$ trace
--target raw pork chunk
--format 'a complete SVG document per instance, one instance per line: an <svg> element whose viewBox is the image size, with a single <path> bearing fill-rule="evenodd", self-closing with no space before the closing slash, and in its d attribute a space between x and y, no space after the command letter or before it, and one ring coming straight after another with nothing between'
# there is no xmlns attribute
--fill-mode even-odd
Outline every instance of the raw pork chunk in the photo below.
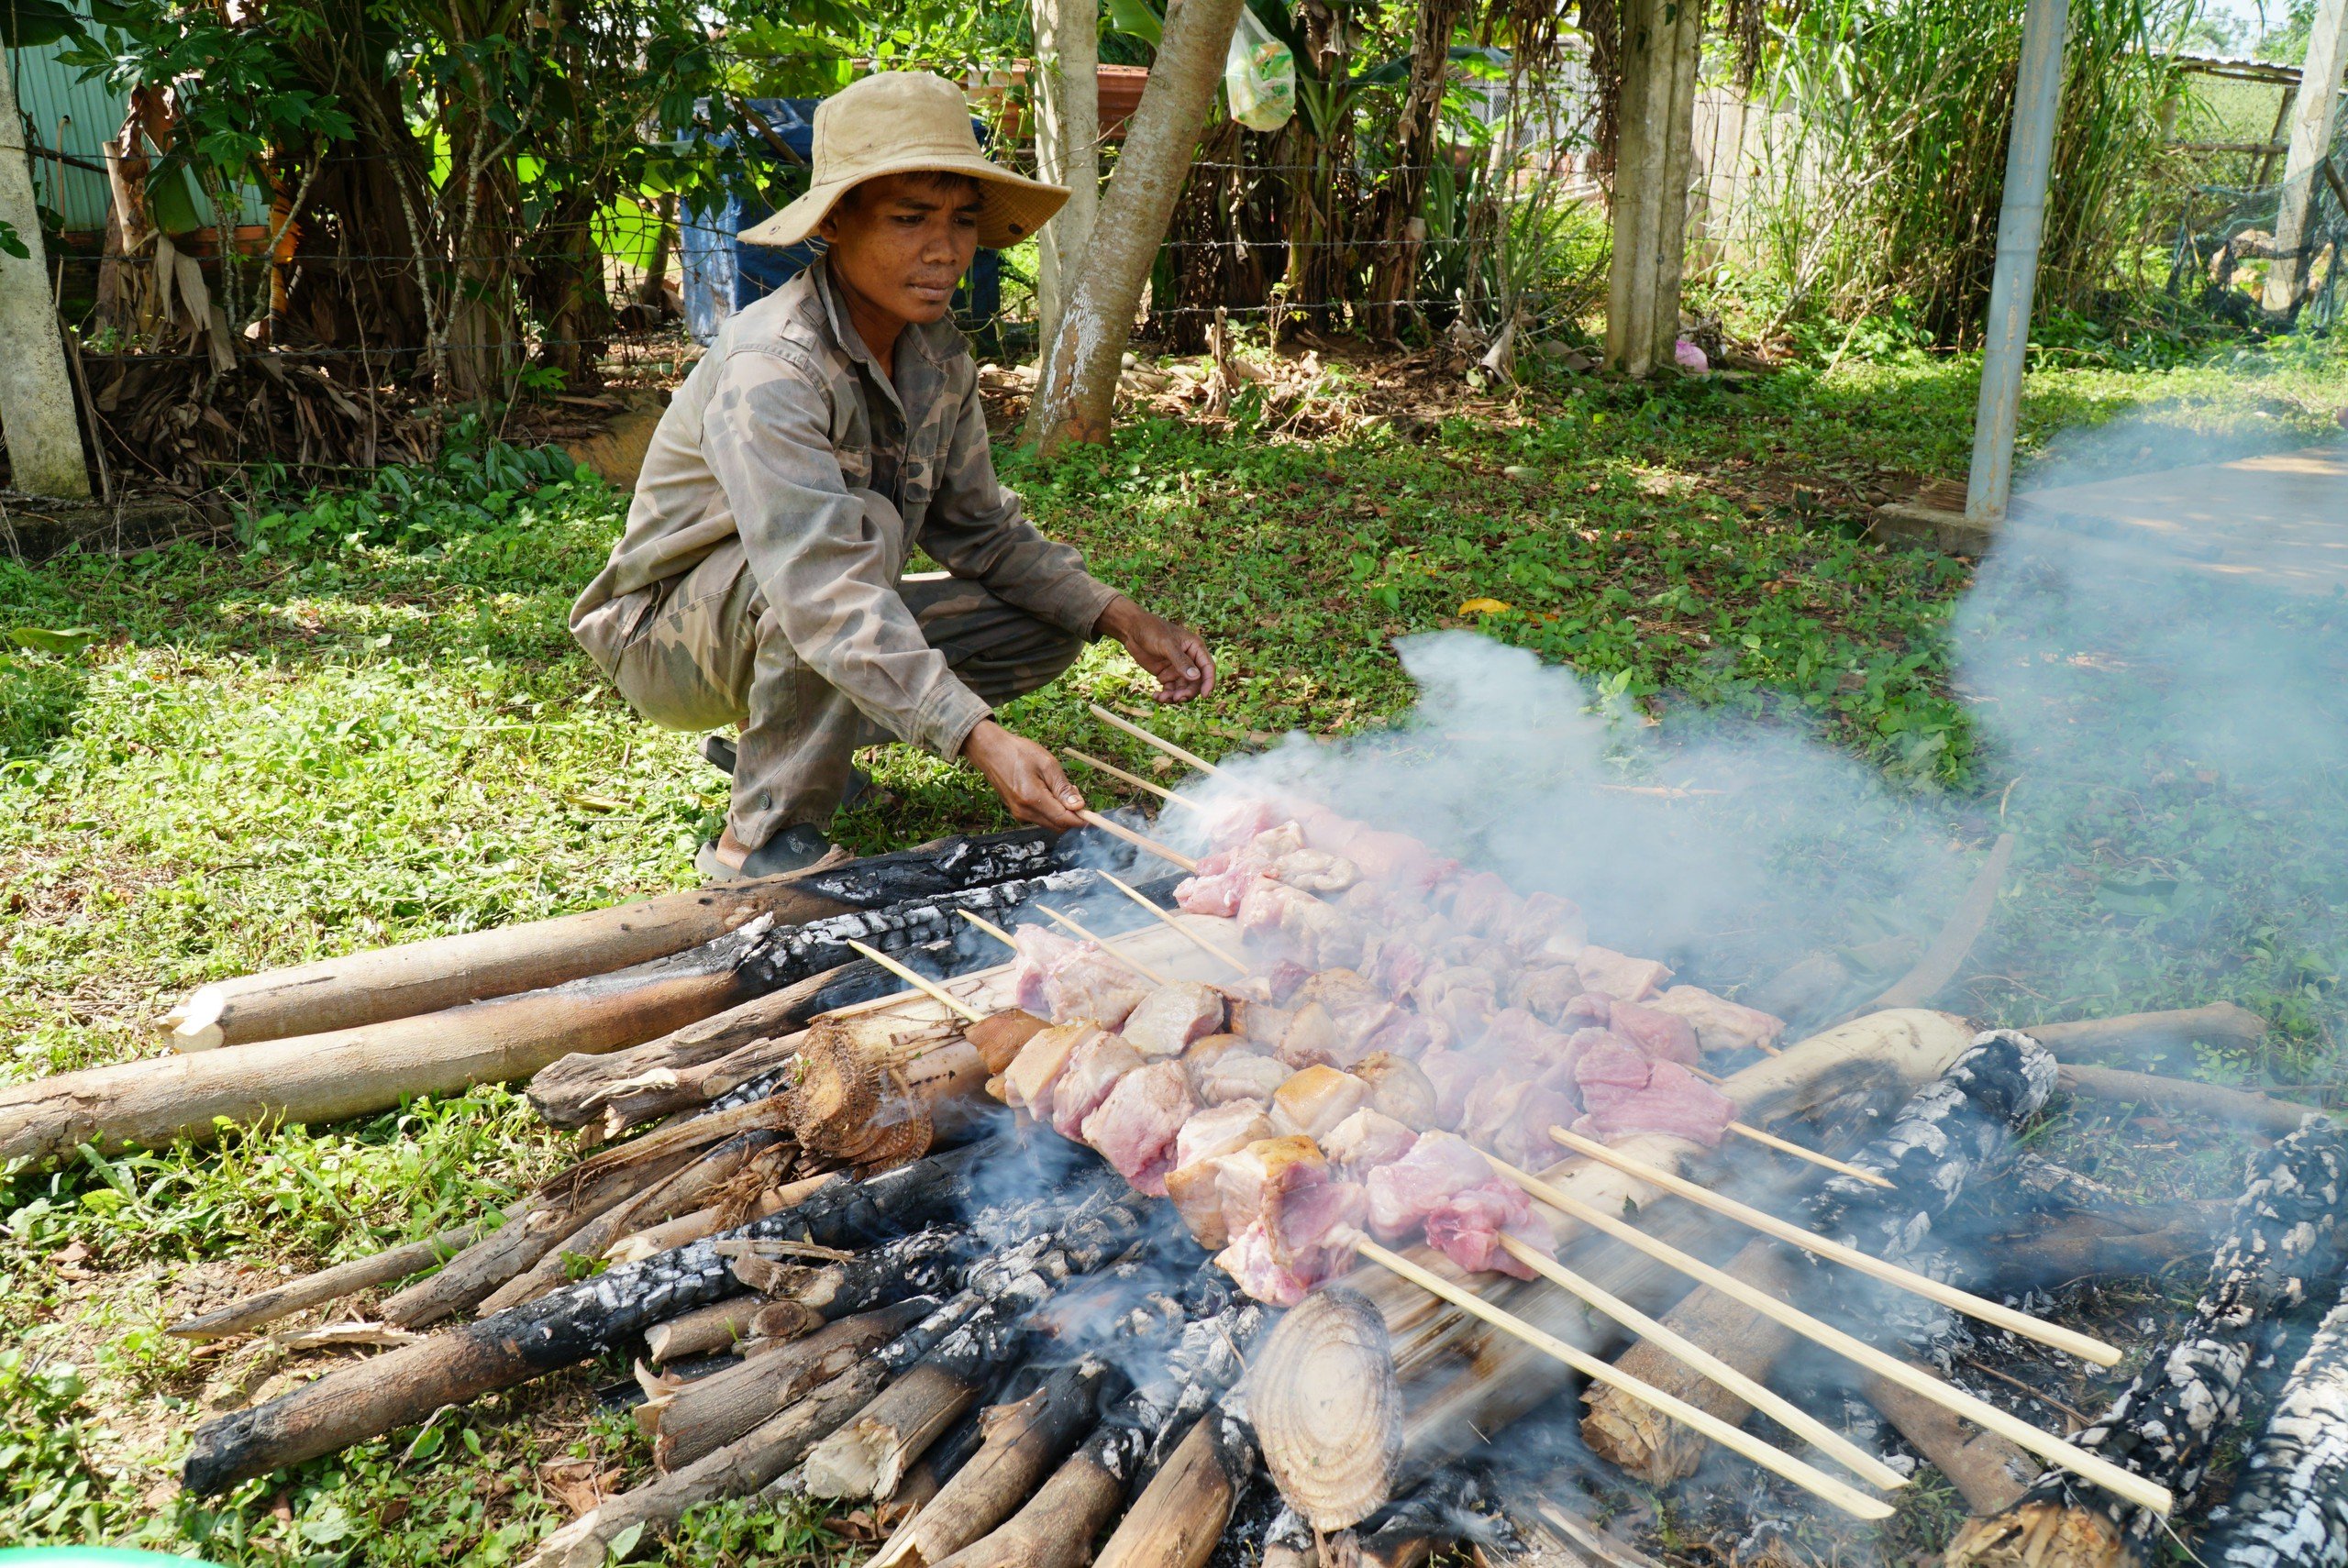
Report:
<svg viewBox="0 0 2348 1568"><path fill-rule="evenodd" d="M1630 1046L1603 1043L1586 1053L1577 1066L1577 1078L1586 1114L1573 1125L1576 1132L1608 1142L1640 1133L1664 1133L1716 1147L1739 1112L1734 1103L1675 1063L1650 1060Z"/></svg>
<svg viewBox="0 0 2348 1568"><path fill-rule="evenodd" d="M1364 1189L1355 1183L1329 1179L1327 1162L1309 1138L1287 1137L1259 1142L1214 1162L1220 1176L1226 1229L1233 1241L1215 1260L1250 1296L1274 1304L1292 1307L1315 1284L1341 1266L1349 1253L1346 1232L1361 1219Z"/></svg>
<svg viewBox="0 0 2348 1568"><path fill-rule="evenodd" d="M1143 1066L1143 1058L1117 1035L1104 1032L1082 1042L1072 1054L1053 1089L1052 1121L1056 1132L1073 1141L1080 1141L1083 1121L1101 1105L1121 1077Z"/></svg>
<svg viewBox="0 0 2348 1568"><path fill-rule="evenodd" d="M1291 1075L1289 1067L1270 1056L1235 1048L1220 1054L1213 1060L1192 1069L1194 1088L1198 1099L1210 1105L1221 1105L1245 1100L1265 1107Z"/></svg>
<svg viewBox="0 0 2348 1568"><path fill-rule="evenodd" d="M1174 1163L1180 1132L1197 1108L1190 1096L1187 1076L1178 1062L1160 1062L1124 1073L1082 1124L1083 1141L1107 1159L1135 1189L1152 1197L1167 1197L1165 1175Z"/></svg>
<svg viewBox="0 0 2348 1568"><path fill-rule="evenodd" d="M1021 1049L1003 1076L1006 1102L1014 1108L1029 1109L1040 1117L1050 1113L1052 1089L1074 1053L1085 1042L1103 1032L1090 1021L1054 1025L1037 1032Z"/></svg>
<svg viewBox="0 0 2348 1568"><path fill-rule="evenodd" d="M1186 1121L1177 1138L1174 1168L1165 1176L1166 1192L1199 1244L1213 1251L1226 1245L1230 1238L1224 1221L1217 1162L1224 1155L1276 1135L1269 1121L1254 1102L1241 1101L1196 1113Z"/></svg>
<svg viewBox="0 0 2348 1568"><path fill-rule="evenodd" d="M1371 1171L1366 1181L1368 1222L1374 1232L1386 1239L1399 1239L1420 1228L1427 1216L1458 1191L1493 1182L1495 1174L1482 1154L1457 1135L1437 1130L1422 1133L1409 1152L1399 1159Z"/></svg>
<svg viewBox="0 0 2348 1568"><path fill-rule="evenodd" d="M1409 1126L1366 1105L1335 1125L1321 1141L1329 1159L1359 1174L1402 1157L1416 1141L1417 1133Z"/></svg>
<svg viewBox="0 0 2348 1568"><path fill-rule="evenodd" d="M1316 1066L1293 1074L1274 1095L1270 1115L1281 1133L1297 1133L1316 1139L1363 1106L1370 1098L1370 1086L1362 1079L1327 1066Z"/></svg>
<svg viewBox="0 0 2348 1568"><path fill-rule="evenodd" d="M1535 1276L1530 1264L1512 1255L1501 1243L1505 1233L1542 1252L1554 1253L1555 1237L1521 1191L1512 1185L1497 1180L1462 1190L1427 1214L1423 1223L1427 1242L1460 1268L1471 1272L1501 1272L1525 1280Z"/></svg>
<svg viewBox="0 0 2348 1568"><path fill-rule="evenodd" d="M1634 957L1604 947L1590 945L1582 947L1574 960L1585 988L1634 1003L1657 993L1672 979L1673 970L1658 961Z"/></svg>
<svg viewBox="0 0 2348 1568"><path fill-rule="evenodd" d="M1761 1010L1728 1000L1691 985L1677 985L1645 1004L1651 1010L1677 1015L1691 1023L1702 1051L1718 1052L1744 1048L1765 1048L1775 1044L1785 1030L1784 1021Z"/></svg>
<svg viewBox="0 0 2348 1568"><path fill-rule="evenodd" d="M1148 1058L1179 1056L1191 1043L1221 1029L1224 1017L1224 999L1221 992L1202 983L1182 981L1164 986L1149 993L1127 1016L1120 1032L1131 1045Z"/></svg>
<svg viewBox="0 0 2348 1568"><path fill-rule="evenodd" d="M1635 1002L1615 999L1608 1007L1608 1026L1614 1034L1631 1043L1652 1059L1676 1062L1687 1066L1700 1064L1701 1055L1697 1032L1685 1017Z"/></svg>

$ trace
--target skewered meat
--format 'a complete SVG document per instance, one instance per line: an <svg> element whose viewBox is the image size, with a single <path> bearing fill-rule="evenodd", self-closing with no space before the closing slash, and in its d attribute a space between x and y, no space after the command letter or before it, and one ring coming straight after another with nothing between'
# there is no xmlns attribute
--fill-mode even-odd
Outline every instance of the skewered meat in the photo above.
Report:
<svg viewBox="0 0 2348 1568"><path fill-rule="evenodd" d="M1055 1131L1072 1141L1080 1141L1083 1121L1101 1105L1122 1075L1144 1066L1142 1057L1118 1035L1103 1032L1082 1041L1072 1054L1053 1088L1051 1121Z"/></svg>
<svg viewBox="0 0 2348 1568"><path fill-rule="evenodd" d="M1459 1136L1438 1129L1423 1132L1404 1156L1370 1172L1365 1183L1369 1227L1385 1239L1398 1239L1421 1227L1426 1217L1456 1192L1492 1182L1495 1175L1482 1154Z"/></svg>
<svg viewBox="0 0 2348 1568"><path fill-rule="evenodd" d="M1206 830L1210 843L1220 852L1241 846L1290 817L1273 801L1261 798L1244 798L1226 801L1211 809L1207 816Z"/></svg>
<svg viewBox="0 0 2348 1568"><path fill-rule="evenodd" d="M1534 1277L1533 1267L1509 1253L1501 1243L1502 1234L1512 1236L1544 1253L1555 1252L1555 1236L1515 1186L1496 1180L1459 1191L1426 1215L1423 1222L1426 1241L1459 1267L1469 1272L1501 1272L1524 1280Z"/></svg>
<svg viewBox="0 0 2348 1568"><path fill-rule="evenodd" d="M1480 1028L1481 1021L1496 1010L1498 983L1490 970L1466 965L1450 965L1434 970L1418 984L1414 998L1422 1014L1448 1025L1456 1033L1467 1034Z"/></svg>
<svg viewBox="0 0 2348 1568"><path fill-rule="evenodd" d="M1360 1185L1331 1179L1325 1157L1311 1139L1299 1136L1261 1141L1215 1161L1224 1200L1224 1223L1232 1240L1216 1260L1250 1296L1279 1305L1292 1305L1339 1264L1346 1251L1335 1238L1360 1219L1365 1199Z"/></svg>
<svg viewBox="0 0 2348 1568"><path fill-rule="evenodd" d="M1187 1075L1178 1062L1159 1062L1125 1072L1082 1123L1083 1141L1108 1160L1135 1189L1154 1198L1168 1196L1164 1176L1173 1163L1180 1132L1197 1108L1191 1097Z"/></svg>
<svg viewBox="0 0 2348 1568"><path fill-rule="evenodd" d="M1586 1114L1574 1124L1574 1131L1609 1142L1637 1133L1665 1133L1716 1147L1738 1112L1735 1104L1674 1062L1651 1061L1628 1045L1605 1041L1585 1053L1575 1070Z"/></svg>
<svg viewBox="0 0 2348 1568"><path fill-rule="evenodd" d="M1569 1037L1522 1009L1510 1008L1495 1012L1486 1023L1479 1054L1507 1064L1523 1074L1536 1074L1565 1060L1569 1049Z"/></svg>
<svg viewBox="0 0 2348 1568"><path fill-rule="evenodd" d="M1180 1055L1191 1043L1221 1029L1224 1021L1224 997L1212 987L1197 982L1178 981L1151 991L1127 1016L1120 1032L1130 1044L1147 1057L1161 1058Z"/></svg>
<svg viewBox="0 0 2348 1568"><path fill-rule="evenodd" d="M1250 1051L1235 1049L1222 1053L1214 1060L1193 1070L1194 1091L1198 1099L1210 1105L1223 1105L1245 1099L1268 1107L1273 1096L1292 1074L1289 1066L1274 1058Z"/></svg>
<svg viewBox="0 0 2348 1568"><path fill-rule="evenodd" d="M1487 871L1477 871L1460 878L1452 889L1450 920L1463 931L1479 936L1490 934L1513 915L1522 900L1501 877Z"/></svg>
<svg viewBox="0 0 2348 1568"><path fill-rule="evenodd" d="M1515 971L1507 999L1553 1025L1561 1021L1568 1006L1585 991L1577 967L1569 963L1558 962L1529 965Z"/></svg>
<svg viewBox="0 0 2348 1568"><path fill-rule="evenodd" d="M1673 971L1659 961L1637 958L1593 944L1581 948L1575 961L1585 988L1634 1003L1659 992L1672 978Z"/></svg>
<svg viewBox="0 0 2348 1568"><path fill-rule="evenodd" d="M1228 1029L1252 1044L1268 1051L1277 1047L1292 1021L1294 1010L1246 998L1232 998L1228 1007Z"/></svg>
<svg viewBox="0 0 2348 1568"><path fill-rule="evenodd" d="M1398 1010L1389 1021L1365 1043L1372 1055L1384 1055L1416 1060L1427 1052L1455 1042L1456 1037L1448 1026L1416 1014Z"/></svg>
<svg viewBox="0 0 2348 1568"><path fill-rule="evenodd" d="M1374 1037L1401 1016L1398 1009L1364 977L1351 969L1335 968L1320 972L1297 991L1298 1011L1279 1043L1278 1054L1293 1066L1301 1067L1324 1062L1347 1067L1370 1053Z"/></svg>
<svg viewBox="0 0 2348 1568"><path fill-rule="evenodd" d="M1545 955L1561 960L1572 960L1588 943L1588 922L1577 905L1548 892L1536 892L1524 898L1505 920L1487 933L1525 956Z"/></svg>
<svg viewBox="0 0 2348 1568"><path fill-rule="evenodd" d="M1082 1043L1103 1032L1087 1020L1052 1026L1031 1037L1002 1075L1006 1102L1013 1107L1030 1109L1040 1116L1049 1116L1052 1089L1072 1055Z"/></svg>
<svg viewBox="0 0 2348 1568"><path fill-rule="evenodd" d="M1703 1052L1719 1052L1749 1047L1759 1048L1774 1044L1785 1030L1784 1021L1759 1010L1728 1000L1701 988L1685 984L1675 986L1644 1005L1653 1010L1680 1016L1691 1024Z"/></svg>
<svg viewBox="0 0 2348 1568"><path fill-rule="evenodd" d="M1414 1129L1425 1129L1437 1121L1438 1098L1434 1085L1413 1060L1381 1051L1368 1056L1351 1069L1354 1075L1370 1085L1369 1109Z"/></svg>
<svg viewBox="0 0 2348 1568"><path fill-rule="evenodd" d="M1617 999L1608 1006L1608 1028L1616 1035L1629 1042L1652 1059L1677 1062L1688 1066L1700 1064L1701 1057L1696 1031L1685 1017L1637 1003Z"/></svg>
<svg viewBox="0 0 2348 1568"><path fill-rule="evenodd" d="M1285 944L1301 961L1318 966L1345 963L1359 956L1364 933L1332 904L1269 879L1258 878L1247 886L1239 899L1236 914L1244 932L1251 937Z"/></svg>
<svg viewBox="0 0 2348 1568"><path fill-rule="evenodd" d="M1236 1033L1221 1032L1207 1034L1192 1042L1182 1053L1182 1061L1195 1073L1211 1065L1228 1051L1251 1049L1249 1043Z"/></svg>
<svg viewBox="0 0 2348 1568"><path fill-rule="evenodd" d="M1354 862L1343 856L1314 849L1300 849L1280 856L1268 867L1267 873L1284 885L1310 893L1339 892L1357 885L1361 876Z"/></svg>
<svg viewBox="0 0 2348 1568"><path fill-rule="evenodd" d="M1268 1227L1259 1221L1245 1229L1215 1255L1215 1261L1245 1294L1257 1300L1283 1309L1296 1306L1318 1285L1343 1267L1346 1249L1322 1247L1283 1257Z"/></svg>
<svg viewBox="0 0 2348 1568"><path fill-rule="evenodd" d="M1227 860L1211 856L1200 862L1198 872L1178 884L1174 895L1179 907L1188 912L1227 919L1236 914L1248 883L1256 878L1254 871L1233 871Z"/></svg>
<svg viewBox="0 0 2348 1568"><path fill-rule="evenodd" d="M1277 1129L1283 1134L1297 1133L1317 1139L1367 1102L1370 1094L1369 1084L1351 1075L1323 1065L1295 1072L1274 1095L1270 1113Z"/></svg>
<svg viewBox="0 0 2348 1568"><path fill-rule="evenodd" d="M1428 890L1457 869L1457 862L1439 857L1423 843L1407 834L1378 830L1363 830L1346 838L1342 850L1366 878L1415 890Z"/></svg>
<svg viewBox="0 0 2348 1568"><path fill-rule="evenodd" d="M1071 942L1035 925L1025 925L1013 933L1015 952L1013 988L1020 1006L1063 1022L1088 1018L1104 1028L1116 1029L1150 988L1093 942Z"/></svg>
<svg viewBox="0 0 2348 1568"><path fill-rule="evenodd" d="M1552 1125L1569 1125L1580 1108L1569 1095L1547 1080L1512 1081L1495 1074L1469 1096L1457 1126L1473 1142L1519 1166L1545 1165L1556 1146L1547 1131Z"/></svg>
<svg viewBox="0 0 2348 1568"><path fill-rule="evenodd" d="M1167 1194L1202 1246L1216 1250L1227 1244L1229 1236L1224 1221L1217 1161L1224 1155L1275 1135L1271 1123L1256 1103L1243 1101L1194 1113L1184 1124L1177 1139L1174 1167L1165 1177Z"/></svg>
<svg viewBox="0 0 2348 1568"><path fill-rule="evenodd" d="M1435 1049L1423 1054L1416 1064L1434 1092L1436 1105L1434 1121L1445 1125L1456 1125L1468 1097L1482 1075L1485 1066L1479 1057L1463 1050Z"/></svg>
<svg viewBox="0 0 2348 1568"><path fill-rule="evenodd" d="M1335 1163L1356 1171L1367 1171L1402 1157L1415 1142L1418 1135L1411 1127L1366 1105L1337 1123L1321 1141L1325 1154Z"/></svg>

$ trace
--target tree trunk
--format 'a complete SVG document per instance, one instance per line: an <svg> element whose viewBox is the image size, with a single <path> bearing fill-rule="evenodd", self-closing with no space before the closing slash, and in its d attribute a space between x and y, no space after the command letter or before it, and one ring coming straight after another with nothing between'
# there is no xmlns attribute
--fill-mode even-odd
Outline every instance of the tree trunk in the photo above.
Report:
<svg viewBox="0 0 2348 1568"><path fill-rule="evenodd" d="M1285 1316L1267 1339L1250 1374L1246 1400L1265 1463L1285 1499L1319 1531L1349 1529L1387 1503L1401 1456L1402 1404L1385 1324L1374 1305L1356 1292L1335 1286L1315 1290Z"/></svg>
<svg viewBox="0 0 2348 1568"><path fill-rule="evenodd" d="M1634 380L1672 363L1678 332L1678 291L1692 125L1694 71L1700 47L1701 8L1669 0L1623 0L1618 9L1622 66L1605 364Z"/></svg>
<svg viewBox="0 0 2348 1568"><path fill-rule="evenodd" d="M2344 67L2348 67L2348 0L2318 0L2296 99L2275 240L2275 259L2265 285L2263 304L2267 312L2280 315L2293 311L2300 302L2309 272L2311 222L2320 193L2319 183L2329 153Z"/></svg>
<svg viewBox="0 0 2348 1568"><path fill-rule="evenodd" d="M1398 339L1404 317L1416 312L1413 297L1425 230L1423 212L1432 161L1446 153L1442 134L1442 106L1450 68L1448 50L1453 33L1467 12L1467 0L1422 0L1412 35L1409 82L1399 110L1395 132L1395 166L1376 197L1376 218L1369 226L1369 242L1377 248L1365 320L1371 335L1390 342Z"/></svg>
<svg viewBox="0 0 2348 1568"><path fill-rule="evenodd" d="M1036 149L1039 178L1069 188L1069 201L1039 234L1038 345L1053 341L1067 281L1077 275L1098 213L1100 176L1098 105L1098 6L1095 0L1032 0L1033 24L1036 54L1033 98L1036 114Z"/></svg>
<svg viewBox="0 0 2348 1568"><path fill-rule="evenodd" d="M14 489L40 496L86 500L92 493L75 399L53 300L44 235L38 214L12 75L0 69L0 221L8 224L28 253L24 259L0 254L0 413Z"/></svg>
<svg viewBox="0 0 2348 1568"><path fill-rule="evenodd" d="M2025 1031L2066 1062L2087 1059L2102 1053L2124 1050L2141 1059L2166 1050L2185 1050L2198 1042L2223 1048L2254 1049L2261 1043L2268 1026L2263 1016L2232 1003L2223 1001L2202 1008L2124 1015L2104 1019L2029 1025Z"/></svg>
<svg viewBox="0 0 2348 1568"><path fill-rule="evenodd" d="M1058 329L1046 346L1028 426L1032 436L1047 455L1071 442L1100 443L1108 439L1122 363L1140 299L1213 97L1242 0L1169 0L1158 51L1145 93L1128 128L1123 153L1099 208L1081 274L1068 291Z"/></svg>

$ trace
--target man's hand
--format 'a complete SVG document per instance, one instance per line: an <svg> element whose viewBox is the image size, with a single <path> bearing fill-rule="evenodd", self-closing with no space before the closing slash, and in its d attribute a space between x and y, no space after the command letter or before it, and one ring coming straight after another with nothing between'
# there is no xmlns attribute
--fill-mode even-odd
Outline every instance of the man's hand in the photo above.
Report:
<svg viewBox="0 0 2348 1568"><path fill-rule="evenodd" d="M966 739L961 755L989 779L1017 821L1063 832L1085 825L1078 813L1087 806L1084 796L1071 784L1052 755L1045 747L1013 734L991 720L982 720Z"/></svg>
<svg viewBox="0 0 2348 1568"><path fill-rule="evenodd" d="M1158 700L1163 702L1183 702L1213 692L1215 672L1211 652L1196 632L1147 612L1124 595L1115 597L1096 622L1095 633L1117 639L1146 671L1159 681Z"/></svg>

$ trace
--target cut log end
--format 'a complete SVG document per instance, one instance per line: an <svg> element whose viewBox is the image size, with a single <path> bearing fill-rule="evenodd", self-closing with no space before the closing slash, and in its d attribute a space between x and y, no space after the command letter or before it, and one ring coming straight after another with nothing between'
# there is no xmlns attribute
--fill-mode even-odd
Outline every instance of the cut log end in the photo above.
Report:
<svg viewBox="0 0 2348 1568"><path fill-rule="evenodd" d="M1968 1522L1950 1547L1945 1561L1946 1568L2121 1568L2133 1560L2126 1538L2113 1520L2101 1512L2042 1501L2027 1503L2008 1512Z"/></svg>
<svg viewBox="0 0 2348 1568"><path fill-rule="evenodd" d="M1346 1288L1317 1290L1286 1316L1268 1338L1249 1378L1249 1405L1266 1464L1285 1499L1318 1531L1340 1530L1358 1522L1387 1501L1401 1458L1402 1404L1383 1317L1366 1297Z"/></svg>
<svg viewBox="0 0 2348 1568"><path fill-rule="evenodd" d="M215 1049L226 1043L226 1032L221 1021L227 999L226 993L205 986L191 995L187 1001L166 1017L169 1043L173 1050L182 1053Z"/></svg>

